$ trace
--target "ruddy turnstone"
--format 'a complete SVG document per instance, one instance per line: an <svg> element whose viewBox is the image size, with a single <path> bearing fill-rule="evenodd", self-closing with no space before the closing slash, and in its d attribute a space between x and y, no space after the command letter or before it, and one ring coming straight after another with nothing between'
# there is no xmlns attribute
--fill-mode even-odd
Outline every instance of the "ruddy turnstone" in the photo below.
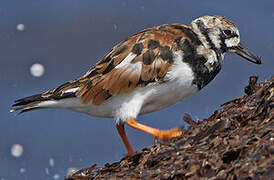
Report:
<svg viewBox="0 0 274 180"><path fill-rule="evenodd" d="M116 119L116 127L126 147L128 154L133 155L134 151L129 142L124 130L124 124L155 136L156 142L158 138L164 141L168 139L183 134L179 128L167 130L161 130L144 125L136 121L137 115L153 112L169 106L176 103L197 92L209 83L218 73L221 69L223 62L224 55L227 53L235 53L256 64L261 64L260 58L253 55L246 50L240 43L239 29L229 20L221 16L202 16L192 21L190 25L176 24L166 24L146 29L127 38L116 45L93 67L84 75L78 79L67 82L55 88L39 94L17 100L13 106L18 106L10 111L21 110L21 113L33 110L47 108L57 108L68 109L79 112L88 114L92 116L112 118Z"/></svg>

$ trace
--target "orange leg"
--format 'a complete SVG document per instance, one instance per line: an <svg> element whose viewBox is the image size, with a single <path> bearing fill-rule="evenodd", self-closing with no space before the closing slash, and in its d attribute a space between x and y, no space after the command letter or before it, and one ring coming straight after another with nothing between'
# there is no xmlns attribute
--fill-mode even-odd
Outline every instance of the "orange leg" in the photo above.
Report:
<svg viewBox="0 0 274 180"><path fill-rule="evenodd" d="M127 117L126 122L130 127L143 131L152 135L156 138L154 140L156 145L158 138L162 140L162 141L166 141L171 138L174 137L182 135L182 130L179 129L181 128L175 128L167 130L161 130L147 126L137 122L134 118L128 118Z"/></svg>
<svg viewBox="0 0 274 180"><path fill-rule="evenodd" d="M130 144L125 132L124 128L124 124L116 124L116 126L117 130L123 141L123 142L125 145L129 155L134 155L135 153L133 149Z"/></svg>

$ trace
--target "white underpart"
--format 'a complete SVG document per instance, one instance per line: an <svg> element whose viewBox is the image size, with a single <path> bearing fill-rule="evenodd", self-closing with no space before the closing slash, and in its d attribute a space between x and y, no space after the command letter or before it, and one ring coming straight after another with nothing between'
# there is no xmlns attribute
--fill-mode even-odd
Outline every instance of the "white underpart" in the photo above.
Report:
<svg viewBox="0 0 274 180"><path fill-rule="evenodd" d="M161 84L155 83L147 85L149 86L136 88L133 92L129 93L120 94L112 97L108 99L98 106L91 103L87 104L82 104L80 98L69 98L56 101L49 101L43 102L38 106L57 108L71 109L71 110L79 112L88 114L92 116L104 117L111 118L115 118L117 122L124 122L126 118L131 117L136 118L140 114L144 114L162 109L176 103L193 94L197 92L198 90L197 86L192 84L194 77L192 70L188 64L183 62L182 61L183 54L182 51L174 52L174 65L170 69L165 79L167 82Z"/></svg>
<svg viewBox="0 0 274 180"><path fill-rule="evenodd" d="M127 66L136 56L136 54L130 53L129 52L128 56L125 57L120 63L121 64L118 64L115 68L115 69L120 68L124 66Z"/></svg>
<svg viewBox="0 0 274 180"><path fill-rule="evenodd" d="M225 40L225 43L227 47L231 47L236 46L239 44L240 40L240 38L236 37L232 38L230 38Z"/></svg>
<svg viewBox="0 0 274 180"><path fill-rule="evenodd" d="M74 93L75 92L80 88L78 87L70 89L69 89L63 92L66 93Z"/></svg>

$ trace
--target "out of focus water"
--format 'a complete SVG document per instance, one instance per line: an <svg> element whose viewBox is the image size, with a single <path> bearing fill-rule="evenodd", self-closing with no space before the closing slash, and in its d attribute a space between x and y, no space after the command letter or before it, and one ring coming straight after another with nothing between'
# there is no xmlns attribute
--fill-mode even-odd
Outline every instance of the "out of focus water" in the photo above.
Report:
<svg viewBox="0 0 274 180"><path fill-rule="evenodd" d="M0 1L0 91L1 95L0 110L1 115L0 126L0 180L45 179L63 179L70 168L78 168L87 167L95 163L102 167L105 163L118 161L126 151L116 131L114 121L110 119L103 119L63 110L44 110L27 113L19 116L9 113L9 109L14 100L52 88L64 82L78 77L83 74L114 45L126 37L145 28L161 24L175 22L188 24L193 19L201 15L214 14L226 16L233 20L240 30L242 42L249 50L263 58L263 64L259 66L250 63L235 55L226 55L224 67L216 79L199 93L184 101L164 110L139 117L139 121L148 125L163 129L183 125L182 117L185 112L190 113L194 119L201 119L205 118L223 103L237 96L243 96L243 88L247 83L249 75L258 75L261 80L269 78L273 75L274 63L274 0L259 1L255 0L206 1L160 0L156 1L148 0L117 0L113 1L103 0L61 0L57 1L37 0L24 1L18 0L8 1ZM127 133L136 151L153 144L153 137L144 133L127 127ZM35 63L41 64L44 68L44 74L36 76L31 75L30 68Z"/></svg>

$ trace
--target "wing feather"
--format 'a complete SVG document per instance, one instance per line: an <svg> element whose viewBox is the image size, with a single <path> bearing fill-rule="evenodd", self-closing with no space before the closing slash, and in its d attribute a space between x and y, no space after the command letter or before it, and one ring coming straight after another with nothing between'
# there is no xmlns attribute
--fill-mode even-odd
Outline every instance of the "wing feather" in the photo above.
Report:
<svg viewBox="0 0 274 180"><path fill-rule="evenodd" d="M174 28L170 25L164 25L145 30L130 37L118 44L108 53L89 71L85 75L78 80L81 81L81 85L75 96L81 97L83 103L89 103L90 101L94 104L99 105L112 96L115 96L119 94L132 92L136 87L143 87L151 83L164 83L164 78L173 63L173 52L178 50L177 40L185 36L184 32L181 31L180 28ZM184 28L189 28L186 26L180 25Z"/></svg>

